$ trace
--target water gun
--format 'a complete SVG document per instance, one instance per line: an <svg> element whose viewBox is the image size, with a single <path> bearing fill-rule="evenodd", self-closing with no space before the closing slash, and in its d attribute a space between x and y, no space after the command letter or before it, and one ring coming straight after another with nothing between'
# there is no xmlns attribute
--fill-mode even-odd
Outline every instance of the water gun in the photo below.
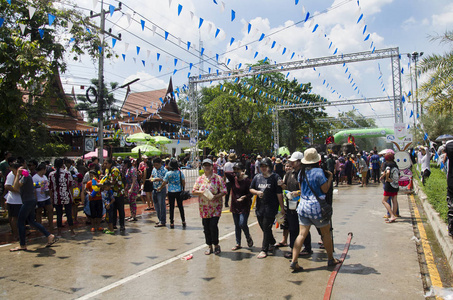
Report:
<svg viewBox="0 0 453 300"><path fill-rule="evenodd" d="M108 173L108 171L106 171L106 175L98 182L93 177L92 182L92 188L93 190L90 195L93 198L100 192L101 188L101 187L107 179Z"/></svg>

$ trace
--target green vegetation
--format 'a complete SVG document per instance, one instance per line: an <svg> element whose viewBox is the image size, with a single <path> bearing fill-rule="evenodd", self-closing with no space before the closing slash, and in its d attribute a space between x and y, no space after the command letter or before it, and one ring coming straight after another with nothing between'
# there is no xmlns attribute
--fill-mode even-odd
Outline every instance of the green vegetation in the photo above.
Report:
<svg viewBox="0 0 453 300"><path fill-rule="evenodd" d="M447 223L447 215L448 209L446 200L447 184L446 178L446 174L442 171L435 165L431 164L431 174L424 187L421 182L421 180L418 176L418 173L414 173L414 177L420 187L427 196L429 202L433 207L440 215L441 218Z"/></svg>

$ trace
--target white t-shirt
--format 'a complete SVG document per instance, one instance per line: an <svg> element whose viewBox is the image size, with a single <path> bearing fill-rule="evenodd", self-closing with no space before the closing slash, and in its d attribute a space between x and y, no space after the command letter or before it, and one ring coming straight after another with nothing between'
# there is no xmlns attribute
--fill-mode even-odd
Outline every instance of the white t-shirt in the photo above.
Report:
<svg viewBox="0 0 453 300"><path fill-rule="evenodd" d="M233 169L234 163L229 161L224 165L224 171L226 172L230 172L234 171ZM227 184L229 181L227 178L226 180Z"/></svg>
<svg viewBox="0 0 453 300"><path fill-rule="evenodd" d="M37 174L36 173L33 177L33 181L35 184L39 184L39 187L35 188L38 202L46 201L46 200L50 199L49 190L49 184L48 179L45 174L42 177Z"/></svg>
<svg viewBox="0 0 453 300"><path fill-rule="evenodd" d="M9 191L6 197L6 203L11 204L22 204L22 199L20 193ZM15 176L12 171L7 175L7 177L5 183L5 185L8 185L13 186L14 184Z"/></svg>

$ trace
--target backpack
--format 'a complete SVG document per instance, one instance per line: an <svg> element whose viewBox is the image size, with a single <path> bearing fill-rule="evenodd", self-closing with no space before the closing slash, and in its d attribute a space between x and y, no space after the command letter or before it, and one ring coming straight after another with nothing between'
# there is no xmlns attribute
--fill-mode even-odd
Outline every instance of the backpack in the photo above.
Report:
<svg viewBox="0 0 453 300"><path fill-rule="evenodd" d="M400 173L398 168L396 167L392 167L390 170L389 178L393 181L390 182L390 184L392 187L393 188L399 188L399 186L398 182L400 177Z"/></svg>

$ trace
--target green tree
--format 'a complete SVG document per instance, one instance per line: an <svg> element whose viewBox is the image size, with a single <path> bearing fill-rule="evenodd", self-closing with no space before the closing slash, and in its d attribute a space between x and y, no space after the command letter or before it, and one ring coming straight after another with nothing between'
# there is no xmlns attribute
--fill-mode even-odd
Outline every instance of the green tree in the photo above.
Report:
<svg viewBox="0 0 453 300"><path fill-rule="evenodd" d="M296 80L292 81L287 80L283 74L277 73L270 73L233 80L235 82L225 82L214 87L202 89L201 107L202 115L200 115L209 134L203 144L216 150L233 148L239 153L255 152L270 153L273 149L273 135L272 131L274 110L277 104L283 104L277 101L276 96L290 102L296 97L300 97L311 102L320 102L325 100L316 95L308 94L310 84L300 85ZM316 124L313 120L326 115L321 108L312 108L303 110L279 113L281 138L280 145L289 145L290 150L300 146L304 135L308 135L309 127L325 129L323 125ZM280 88L276 91L275 84Z"/></svg>
<svg viewBox="0 0 453 300"><path fill-rule="evenodd" d="M434 140L439 136L445 134L451 134L453 131L453 118L448 114L439 114L433 111L429 111L423 114L421 118L421 122L423 125L423 131L417 130L418 143L423 141L424 133L427 133L430 139Z"/></svg>
<svg viewBox="0 0 453 300"><path fill-rule="evenodd" d="M104 99L104 122L107 126L114 115L118 115L120 110L119 105L119 101L115 99L114 95L113 90L117 89L119 85L117 82L110 82L110 92L104 83L104 93L103 91ZM78 102L75 108L80 111L87 111L87 118L89 123L94 123L94 121L98 119L98 103L90 103L85 96L79 95L77 98ZM91 83L95 86L97 91L99 88L99 79L91 79Z"/></svg>
<svg viewBox="0 0 453 300"><path fill-rule="evenodd" d="M11 150L17 155L38 157L46 155L57 154L65 147L58 147L59 141L51 138L45 126L43 117L49 110L50 99L56 99L63 109L63 97L54 82L57 73L66 71L66 64L64 60L65 53L72 54L74 59L78 60L81 54L87 53L96 58L98 54L99 39L94 29L90 33L86 30L87 26L93 28L88 17L83 17L81 13L73 9L56 9L55 1L37 0L32 2L24 1L12 1L12 5L4 1L0 1L0 10L4 19L3 24L0 28L0 129L0 151ZM29 8L30 4L37 9L31 20L29 16ZM52 25L48 26L48 13L56 17ZM68 22L73 22L72 30L68 32ZM24 34L20 27L25 25ZM71 37L75 39L70 41Z"/></svg>
<svg viewBox="0 0 453 300"><path fill-rule="evenodd" d="M442 115L443 114L451 115L453 107L453 49L443 55L435 54L425 57L421 62L419 70L423 73L429 73L430 77L427 81L422 84L420 90L422 93L422 103L427 105L428 110ZM453 45L453 31L446 31L444 35L432 38L433 41L439 41L446 44Z"/></svg>

